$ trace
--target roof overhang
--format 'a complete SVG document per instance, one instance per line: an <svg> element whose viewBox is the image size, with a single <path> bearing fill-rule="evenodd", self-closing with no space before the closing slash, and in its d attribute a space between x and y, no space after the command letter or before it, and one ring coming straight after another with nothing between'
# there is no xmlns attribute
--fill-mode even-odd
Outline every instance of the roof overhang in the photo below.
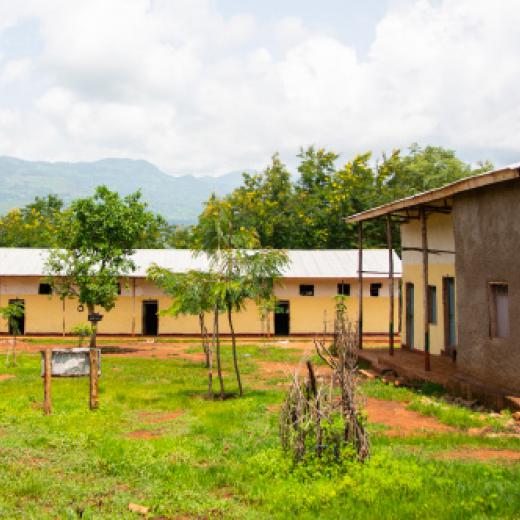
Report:
<svg viewBox="0 0 520 520"><path fill-rule="evenodd" d="M471 190L503 182L520 178L520 162L508 167L465 178L436 189L420 193L355 214L345 219L347 223L354 223L374 219L383 216L404 211L412 208L429 204L434 204L448 199L460 193Z"/></svg>

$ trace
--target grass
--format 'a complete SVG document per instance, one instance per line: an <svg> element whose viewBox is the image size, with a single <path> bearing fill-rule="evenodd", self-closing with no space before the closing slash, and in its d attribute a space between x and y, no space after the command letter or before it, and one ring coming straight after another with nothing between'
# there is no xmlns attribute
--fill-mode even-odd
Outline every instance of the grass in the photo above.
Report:
<svg viewBox="0 0 520 520"><path fill-rule="evenodd" d="M294 360L297 354L289 349L248 345L239 348L247 396L222 402L205 400L205 369L192 361L103 357L99 411L88 411L88 381L84 379L53 379L53 415L44 417L41 410L42 389L38 355L21 354L18 368L0 369L0 373L11 373L17 377L0 383L0 518L138 518L127 509L129 501L151 507L150 517L239 518L249 519L298 518L512 518L520 518L520 465L445 460L437 457L439 453L465 446L520 449L519 439L475 437L460 431L420 437L386 437L382 425L372 424L372 458L363 466L352 464L325 469L318 465L295 469L278 448L276 407L284 398L282 378L263 374L259 367L259 360L281 361ZM422 399L440 400L430 388L418 393L371 381L364 384L365 394L420 404ZM231 368L229 346L224 347L227 391L236 391ZM154 422L149 419L174 410L184 412L178 418L167 422ZM436 408L419 410L445 421L458 407L447 405L447 412L437 415ZM136 439L129 436L130 432L148 432L149 439ZM459 417L455 423L466 425Z"/></svg>

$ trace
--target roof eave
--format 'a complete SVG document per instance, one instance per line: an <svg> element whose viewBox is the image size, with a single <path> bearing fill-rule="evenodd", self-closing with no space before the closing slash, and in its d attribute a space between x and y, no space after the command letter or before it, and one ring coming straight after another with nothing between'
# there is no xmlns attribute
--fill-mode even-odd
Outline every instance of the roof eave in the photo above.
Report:
<svg viewBox="0 0 520 520"><path fill-rule="evenodd" d="M348 217L344 220L348 223L354 223L369 220L393 213L430 203L450 198L462 192L487 186L515 179L520 177L520 164L478 175L465 178L439 188L417 194L358 213Z"/></svg>

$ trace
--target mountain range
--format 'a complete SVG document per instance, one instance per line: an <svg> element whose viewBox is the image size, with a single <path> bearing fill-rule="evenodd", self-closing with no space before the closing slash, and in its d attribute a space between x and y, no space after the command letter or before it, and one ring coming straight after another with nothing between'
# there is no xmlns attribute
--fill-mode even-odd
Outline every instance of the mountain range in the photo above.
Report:
<svg viewBox="0 0 520 520"><path fill-rule="evenodd" d="M217 177L207 176L197 177L192 175L174 176L167 174L152 164L144 160L120 159L104 159L93 162L52 162L28 161L0 155L0 213L4 213L11 209L23 206L33 201L36 196L55 194L59 196L67 203L76 198L91 195L96 186L103 184L121 194L125 195L140 189L144 199L153 211L159 213L172 223L185 224L194 223L203 208L203 204L213 192L220 196L228 193L241 184L241 172L233 172Z"/></svg>

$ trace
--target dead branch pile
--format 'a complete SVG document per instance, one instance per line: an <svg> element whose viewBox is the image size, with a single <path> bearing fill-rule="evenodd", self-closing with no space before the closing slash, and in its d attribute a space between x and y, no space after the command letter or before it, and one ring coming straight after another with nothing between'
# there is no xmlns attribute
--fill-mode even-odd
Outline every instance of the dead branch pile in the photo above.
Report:
<svg viewBox="0 0 520 520"><path fill-rule="evenodd" d="M344 307L338 306L335 328L334 355L326 345L325 340L315 340L316 353L332 369L329 383L318 382L311 362L307 361L307 377L303 382L296 373L282 408L280 419L280 434L282 447L293 454L295 461L300 461L313 452L319 457L326 455L336 458L347 454L362 462L369 456L369 441L356 392L357 380L356 376L357 366L357 332L350 322L346 319Z"/></svg>

